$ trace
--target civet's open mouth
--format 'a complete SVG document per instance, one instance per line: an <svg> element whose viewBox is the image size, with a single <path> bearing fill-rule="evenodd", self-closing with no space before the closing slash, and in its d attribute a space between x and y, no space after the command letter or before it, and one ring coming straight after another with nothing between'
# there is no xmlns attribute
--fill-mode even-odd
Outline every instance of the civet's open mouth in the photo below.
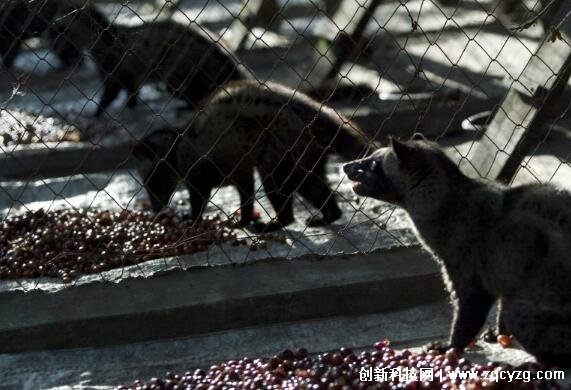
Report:
<svg viewBox="0 0 571 390"><path fill-rule="evenodd" d="M355 181L352 188L354 192L358 195L365 196L369 196L371 193L371 189L369 185L363 182L357 181Z"/></svg>

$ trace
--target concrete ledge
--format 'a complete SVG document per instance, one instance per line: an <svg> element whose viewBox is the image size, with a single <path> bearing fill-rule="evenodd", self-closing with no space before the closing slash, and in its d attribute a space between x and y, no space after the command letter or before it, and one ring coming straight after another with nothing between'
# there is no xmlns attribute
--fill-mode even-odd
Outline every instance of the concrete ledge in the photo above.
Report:
<svg viewBox="0 0 571 390"><path fill-rule="evenodd" d="M125 143L112 146L104 146L85 143L78 143L62 147L21 149L8 153L0 154L0 180L6 180L31 179L39 177L48 177L67 176L80 173L87 174L115 169L132 165L129 157L131 153L131 146Z"/></svg>
<svg viewBox="0 0 571 390"><path fill-rule="evenodd" d="M339 316L242 328L188 337L95 348L41 351L12 354L0 354L0 389L114 390L120 384L129 384L136 378L147 380L151 378L164 376L167 371L181 373L199 368L207 368L214 364L247 356L251 358L269 357L285 349L307 348L311 354L334 350L342 346L349 347L356 351L371 350L372 344L379 339L388 338L396 349L407 348L417 351L420 346L432 341L444 339L448 334L452 316L449 303L444 299L432 303L396 311L391 311L374 314ZM466 358L476 362L498 361L515 365L534 360L531 356L514 346L507 348L478 341L475 349L466 352ZM566 370L566 380L560 384L566 389L571 382L571 370ZM493 325L495 318L493 311L488 318L488 325Z"/></svg>
<svg viewBox="0 0 571 390"><path fill-rule="evenodd" d="M366 255L347 255L331 257L306 256L295 260L278 260L242 265L232 265L186 270L175 270L145 278L126 279L118 283L98 282L73 287L50 293L39 291L6 291L0 294L0 352L11 352L47 349L110 345L197 334L247 326L337 315L360 314L399 309L434 301L445 295L436 266L427 254L416 248L398 248L376 252Z"/></svg>
<svg viewBox="0 0 571 390"><path fill-rule="evenodd" d="M137 378L146 379L163 376L166 371L181 373L198 368L205 368L221 362L246 356L254 358L271 356L287 348L294 349L305 346L311 353L319 353L345 346L357 350L370 348L377 339L390 338L392 345L405 346L418 345L445 337L448 331L451 315L448 302L440 301L403 310L356 316L340 316L227 330L203 335L172 339L104 347L41 351L12 354L0 354L0 388L15 389L45 389L62 386L59 390L70 389L92 390L115 389L117 385L130 383Z"/></svg>

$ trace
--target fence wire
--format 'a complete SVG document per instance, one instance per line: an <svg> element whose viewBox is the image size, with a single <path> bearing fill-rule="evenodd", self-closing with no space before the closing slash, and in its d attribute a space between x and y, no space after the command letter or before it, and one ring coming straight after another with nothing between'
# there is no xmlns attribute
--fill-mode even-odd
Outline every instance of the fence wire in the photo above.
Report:
<svg viewBox="0 0 571 390"><path fill-rule="evenodd" d="M0 5L1 104L0 113L0 205L3 221L0 237L0 279L31 290L45 283L78 283L99 278L115 280L171 268L240 263L266 259L372 251L416 242L403 209L355 195L341 168L344 161L356 159L387 143L389 136L406 139L418 131L439 144L470 175L490 179L496 164L517 167L503 178L510 186L530 182L552 183L571 189L568 107L569 19L563 1L400 0L276 1L198 0L164 1L9 0ZM532 144L514 150L508 142L532 126L535 132L523 134ZM512 102L514 90L531 97L533 103ZM492 165L481 165L481 153L492 155ZM529 69L539 66L541 78L529 76ZM563 48L549 51L549 43Z"/></svg>

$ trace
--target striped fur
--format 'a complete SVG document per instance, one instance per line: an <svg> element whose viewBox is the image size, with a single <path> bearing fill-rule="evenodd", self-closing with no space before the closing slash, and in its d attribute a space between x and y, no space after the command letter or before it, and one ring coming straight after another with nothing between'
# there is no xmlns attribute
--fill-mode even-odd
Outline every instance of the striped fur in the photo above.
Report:
<svg viewBox="0 0 571 390"><path fill-rule="evenodd" d="M163 130L149 136L137 146L140 166L152 167L154 171L161 163L150 153L168 157L164 163L172 167L173 177L166 184L164 171L160 176L143 169L142 175L145 179L147 190L154 195L155 208L159 209L167 202L173 191L174 175L183 178L189 188L194 217L199 218L213 188L225 184L232 184L238 189L241 199L243 224L249 223L252 215L255 191L254 184L254 168L259 171L267 195L276 213L275 221L264 229L273 230L286 226L294 221L292 201L296 192L323 214L307 222L311 225L320 225L333 222L342 215L325 177L325 162L331 153L337 154L346 159L356 158L365 154L368 144L362 132L352 123L328 107L318 103L306 95L275 83L261 84L255 81L240 81L224 85L208 99L203 111L182 133L173 151L171 147L173 131Z"/></svg>

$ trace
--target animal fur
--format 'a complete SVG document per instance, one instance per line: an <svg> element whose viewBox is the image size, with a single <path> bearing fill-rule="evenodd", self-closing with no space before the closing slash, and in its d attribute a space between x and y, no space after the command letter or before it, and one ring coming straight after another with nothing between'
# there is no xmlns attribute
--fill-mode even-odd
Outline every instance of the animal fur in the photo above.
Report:
<svg viewBox="0 0 571 390"><path fill-rule="evenodd" d="M304 94L275 83L260 84L254 81L240 81L227 84L211 96L203 111L180 136L170 130L163 130L150 135L135 147L135 155L139 162L139 169L156 211L167 205L180 177L186 182L190 195L193 219L199 219L214 187L229 184L236 186L240 195L242 224L251 223L255 193L254 182L254 168L258 169L266 193L276 213L275 221L264 227L266 231L282 228L294 221L292 201L296 192L322 212L323 217L315 217L308 221L308 225L319 225L333 222L341 216L341 212L327 183L324 164L328 155L335 152L348 160L364 155L368 145L360 130L332 109L318 103Z"/></svg>
<svg viewBox="0 0 571 390"><path fill-rule="evenodd" d="M24 41L33 37L40 37L51 27L57 17L60 16L63 9L68 7L72 4L71 0L4 0L0 5L0 53L4 65L9 68L13 65L15 59L21 50L21 46ZM66 67L76 64L81 59L81 53L72 47L65 48L67 49L56 53Z"/></svg>
<svg viewBox="0 0 571 390"><path fill-rule="evenodd" d="M132 27L115 25L107 21L104 15L93 7L85 6L75 10L68 16L62 19L57 29L60 33L55 45L60 49L70 45L90 51L104 83L104 90L96 115L100 115L115 99L123 88L129 93L128 107L136 105L137 93L141 86L149 82L163 82L170 93L179 98L184 100L192 107L196 107L200 101L214 91L216 87L226 82L249 77L224 47L210 38L207 32L171 21L159 21Z"/></svg>
<svg viewBox="0 0 571 390"><path fill-rule="evenodd" d="M391 147L379 149L368 157L345 165L344 169L350 179L356 182L353 190L358 194L389 202L404 208L412 221L418 238L439 264L453 303L454 315L450 337L443 349L453 347L462 350L477 336L493 303L499 301L500 325L513 335L525 349L545 363L571 367L571 194L548 185L528 185L510 188L503 185L467 178L458 168L437 146L416 136L414 140L404 142L393 140Z"/></svg>

